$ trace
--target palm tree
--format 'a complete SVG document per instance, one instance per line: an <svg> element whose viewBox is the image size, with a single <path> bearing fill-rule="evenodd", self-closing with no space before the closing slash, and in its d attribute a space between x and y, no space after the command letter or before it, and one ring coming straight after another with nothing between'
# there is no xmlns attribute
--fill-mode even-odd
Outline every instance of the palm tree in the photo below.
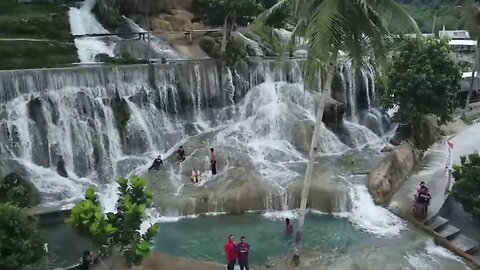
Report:
<svg viewBox="0 0 480 270"><path fill-rule="evenodd" d="M479 69L479 57L480 35L480 6L476 3L472 3L464 10L467 28L469 32L470 38L475 38L477 42L475 53L475 61L473 67L471 78L469 91L468 91L466 103L461 118L464 119L470 102L471 94L473 91L475 76L476 71Z"/></svg>
<svg viewBox="0 0 480 270"><path fill-rule="evenodd" d="M394 24L401 30L412 30L416 33L420 33L414 20L393 0L296 0L296 23L293 35L304 37L308 45L308 53L306 67L306 83L311 87L317 79L321 88L321 95L316 117L316 122L309 152L309 157L302 190L298 225L295 238L295 245L294 262L298 263L301 251L301 241L306 212L306 207L315 160L315 150L318 145L326 97L330 97L331 84L335 71L340 50L346 52L353 61L357 67L361 67L365 56L371 56L376 59L378 63L383 63L387 52L386 46L390 39L388 22ZM281 0L263 15L267 16L290 0Z"/></svg>

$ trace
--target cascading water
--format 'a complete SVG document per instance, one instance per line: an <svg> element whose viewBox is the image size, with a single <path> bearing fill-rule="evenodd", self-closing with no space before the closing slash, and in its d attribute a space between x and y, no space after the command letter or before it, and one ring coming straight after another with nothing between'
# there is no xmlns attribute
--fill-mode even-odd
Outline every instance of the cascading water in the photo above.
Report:
<svg viewBox="0 0 480 270"><path fill-rule="evenodd" d="M92 11L95 4L96 0L85 0L82 4L80 8L71 7L69 11L69 18L71 31L72 35L101 34L107 34L109 33L98 21ZM115 43L110 40L110 38L88 37L82 37L74 39L75 46L77 47L79 58L82 63L90 63L95 62L95 56L99 54L106 54L112 57L114 56L114 51Z"/></svg>
<svg viewBox="0 0 480 270"><path fill-rule="evenodd" d="M151 34L150 37L150 44L153 50L158 54L159 58L163 57L167 59L180 59L180 57L176 51L168 44L168 42L153 34ZM126 17L123 18L132 32L148 32L133 21L130 19Z"/></svg>
<svg viewBox="0 0 480 270"><path fill-rule="evenodd" d="M41 192L44 204L81 197L86 187L107 185L118 177L134 174L146 175L159 186L159 212L166 214L189 214L212 211L230 211L233 204L220 189L234 190L232 185L246 181L240 188L241 192L261 197L260 203L253 196L247 209L269 209L286 210L295 207L291 186L292 181L302 177L306 160L305 147L309 147L308 130L313 128L316 94L303 90L302 77L303 61L286 62L283 68L277 69L275 61L265 61L252 64L247 73L234 70L223 71L215 61L199 61L155 66L152 79L147 65L113 66L24 71L7 71L0 73L0 102L5 104L0 111L3 132L0 136L1 156L34 182ZM381 138L365 126L352 122L344 121L339 123L349 135L346 137L324 125L318 154L327 156L326 167L337 158L327 158L334 153L340 155L349 149L382 142ZM213 177L208 171L208 150L215 146L219 160L219 174ZM152 158L159 154L166 160L165 171L158 175L146 171ZM179 145L183 145L189 156L179 167L170 156ZM202 170L203 186L197 188L188 182L193 167ZM63 178L56 173L57 155L64 155L69 178ZM112 191L101 194L102 200L111 207L115 189L110 187L100 189ZM332 197L334 208L345 204L345 197ZM206 190L207 195L200 195L201 190Z"/></svg>

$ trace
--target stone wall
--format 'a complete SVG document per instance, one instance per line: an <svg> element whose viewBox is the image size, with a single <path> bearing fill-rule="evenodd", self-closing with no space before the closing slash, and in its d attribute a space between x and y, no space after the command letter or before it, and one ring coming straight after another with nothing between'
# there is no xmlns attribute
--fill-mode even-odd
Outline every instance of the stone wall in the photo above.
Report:
<svg viewBox="0 0 480 270"><path fill-rule="evenodd" d="M395 190L398 188L407 175L409 175L416 165L420 161L421 155L418 150L416 150L412 144L408 142L404 142L395 149L395 150L387 154L371 171L368 176L368 185L369 191L377 204L381 204L386 203Z"/></svg>

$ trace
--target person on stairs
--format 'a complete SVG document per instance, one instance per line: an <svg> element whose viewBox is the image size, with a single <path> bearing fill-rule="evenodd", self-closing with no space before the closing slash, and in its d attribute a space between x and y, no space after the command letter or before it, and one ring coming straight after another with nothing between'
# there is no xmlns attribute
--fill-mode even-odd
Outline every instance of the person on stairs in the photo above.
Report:
<svg viewBox="0 0 480 270"><path fill-rule="evenodd" d="M153 163L149 168L148 170L150 171L151 170L159 171L160 168L163 163L162 158L161 160L161 155L158 156L158 157L154 159Z"/></svg>
<svg viewBox="0 0 480 270"><path fill-rule="evenodd" d="M216 175L217 173L216 164L216 160L217 162L215 151L214 153L214 148L210 148L211 155L210 160L212 175Z"/></svg>
<svg viewBox="0 0 480 270"><path fill-rule="evenodd" d="M64 155L59 155L57 161L57 173L61 176L67 178L68 178L68 174L65 168L65 162L63 156Z"/></svg>

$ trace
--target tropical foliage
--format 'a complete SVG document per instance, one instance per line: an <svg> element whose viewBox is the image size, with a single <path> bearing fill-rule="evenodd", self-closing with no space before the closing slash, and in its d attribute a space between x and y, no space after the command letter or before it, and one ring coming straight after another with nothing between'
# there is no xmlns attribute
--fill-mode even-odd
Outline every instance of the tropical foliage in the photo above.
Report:
<svg viewBox="0 0 480 270"><path fill-rule="evenodd" d="M386 77L386 81L382 88L383 92L384 104L387 108L399 108L395 114L396 119L401 123L413 126L426 115L432 114L438 117L440 123L444 123L450 119L450 115L454 110L456 106L456 95L458 91L461 77L460 68L450 56L451 51L446 40L426 39L420 36L418 37L404 37L396 40L397 46L392 56L391 65L387 68Z"/></svg>
<svg viewBox="0 0 480 270"><path fill-rule="evenodd" d="M34 220L27 215L25 211L17 207L7 203L8 204L0 204L0 269L5 270L16 270L20 269L24 266L37 262L44 254L44 242L36 229Z"/></svg>
<svg viewBox="0 0 480 270"><path fill-rule="evenodd" d="M472 154L468 156L461 156L461 165L454 166L454 170L453 175L455 179L455 183L452 191L452 195L455 199L461 203L465 211L471 213L475 217L480 219L480 158L479 154Z"/></svg>
<svg viewBox="0 0 480 270"><path fill-rule="evenodd" d="M330 97L331 84L336 67L340 51L346 52L359 68L364 62L365 56L369 56L381 64L384 62L390 38L389 29L395 26L401 30L418 32L418 28L412 18L398 5L392 0L298 0L294 2L296 12L293 16L295 20L293 36L302 36L307 43L308 51L306 73L307 87L319 90L317 82L321 81L322 86L320 100L317 112L316 123L312 139L307 168L301 198L299 223L297 227L295 261L299 258L301 247L301 237L306 211L306 207L316 153L315 149L318 145L326 97ZM278 9L289 3L289 0L281 0L258 18L260 22L264 22Z"/></svg>
<svg viewBox="0 0 480 270"><path fill-rule="evenodd" d="M143 234L140 233L140 227L145 217L145 210L151 205L153 194L148 190L146 179L134 176L129 179L122 179L118 180L119 197L117 203L117 212L104 213L98 200L98 196L94 189L88 189L85 194L85 200L77 204L72 210L71 216L65 221L81 233L88 236L98 244L118 248L125 258L128 266L139 265L145 257L149 255L153 244L153 239L158 231L158 224L154 224Z"/></svg>

